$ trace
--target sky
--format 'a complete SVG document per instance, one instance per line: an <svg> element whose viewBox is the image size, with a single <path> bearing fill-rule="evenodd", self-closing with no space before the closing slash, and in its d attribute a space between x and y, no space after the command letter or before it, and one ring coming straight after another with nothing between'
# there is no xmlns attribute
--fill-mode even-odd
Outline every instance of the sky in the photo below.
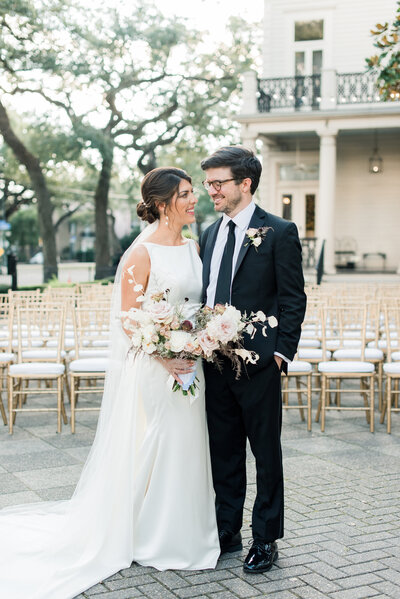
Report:
<svg viewBox="0 0 400 599"><path fill-rule="evenodd" d="M223 31L226 20L231 16L241 16L246 20L250 22L262 20L264 0L229 0L158 0L155 3L160 11L161 11L167 16L177 15L188 18L189 22L191 26L202 30L208 30L211 36L218 42Z"/></svg>

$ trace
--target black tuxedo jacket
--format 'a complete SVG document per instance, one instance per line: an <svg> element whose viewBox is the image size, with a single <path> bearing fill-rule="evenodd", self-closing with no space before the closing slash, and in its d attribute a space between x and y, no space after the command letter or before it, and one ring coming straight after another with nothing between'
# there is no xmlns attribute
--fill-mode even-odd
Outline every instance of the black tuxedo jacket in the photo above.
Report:
<svg viewBox="0 0 400 599"><path fill-rule="evenodd" d="M296 353L306 306L306 296L304 292L304 281L302 269L301 249L296 224L268 213L256 206L248 228L270 227L260 245L256 249L246 235L240 249L233 277L231 303L242 312L248 312L262 310L266 316L276 316L279 325L274 328L267 327L267 338L258 330L253 339L245 333L244 348L255 351L260 356L256 365L249 365L245 368L249 374L266 366L272 361L275 350L291 360ZM206 292L209 282L211 259L222 217L203 232L200 241L200 255L203 261L203 301L206 302Z"/></svg>

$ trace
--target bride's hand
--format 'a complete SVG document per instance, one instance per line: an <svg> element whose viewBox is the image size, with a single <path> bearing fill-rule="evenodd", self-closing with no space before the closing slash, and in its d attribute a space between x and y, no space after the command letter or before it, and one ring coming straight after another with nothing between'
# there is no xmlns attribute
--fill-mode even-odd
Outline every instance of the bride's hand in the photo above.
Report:
<svg viewBox="0 0 400 599"><path fill-rule="evenodd" d="M191 360L176 358L169 359L165 358L157 358L159 362L163 365L176 381L180 384L182 384L182 380L180 379L180 375L192 372L194 369L195 361Z"/></svg>

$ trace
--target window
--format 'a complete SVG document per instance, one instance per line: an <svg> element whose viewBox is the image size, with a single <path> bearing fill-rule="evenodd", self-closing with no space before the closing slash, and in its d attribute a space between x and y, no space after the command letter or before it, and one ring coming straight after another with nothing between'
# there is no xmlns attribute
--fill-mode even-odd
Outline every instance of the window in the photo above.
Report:
<svg viewBox="0 0 400 599"><path fill-rule="evenodd" d="M323 20L314 20L312 21L295 21L295 41L297 42L315 40L323 40Z"/></svg>
<svg viewBox="0 0 400 599"><path fill-rule="evenodd" d="M291 220L292 216L292 195L290 194L283 194L282 197L282 217L287 220Z"/></svg>
<svg viewBox="0 0 400 599"><path fill-rule="evenodd" d="M315 194L306 194L305 198L306 200L306 235L313 235L315 230Z"/></svg>

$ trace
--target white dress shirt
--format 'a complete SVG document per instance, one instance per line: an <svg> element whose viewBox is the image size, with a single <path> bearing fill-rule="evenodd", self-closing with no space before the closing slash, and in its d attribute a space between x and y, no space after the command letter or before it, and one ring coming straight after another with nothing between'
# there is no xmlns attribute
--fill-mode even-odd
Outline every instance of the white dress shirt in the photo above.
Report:
<svg viewBox="0 0 400 599"><path fill-rule="evenodd" d="M234 274L236 265L240 249L243 243L246 231L249 227L249 224L255 209L255 203L252 201L232 219L223 213L222 221L217 236L213 252L210 268L210 273L209 284L207 290L207 305L214 308L214 302L218 276L221 262L228 235L229 228L228 225L231 220L235 223L235 247L233 256L232 271L232 281Z"/></svg>
<svg viewBox="0 0 400 599"><path fill-rule="evenodd" d="M228 235L229 229L228 224L232 219L235 224L235 244L232 267L232 274L231 285L234 275L238 256L244 240L245 234L248 228L256 206L253 200L233 218L223 214L221 224L219 228L211 260L210 269L209 284L207 288L207 298L206 302L209 307L214 307L215 296L218 276L221 262ZM274 353L287 362L291 362L287 358L278 352Z"/></svg>

